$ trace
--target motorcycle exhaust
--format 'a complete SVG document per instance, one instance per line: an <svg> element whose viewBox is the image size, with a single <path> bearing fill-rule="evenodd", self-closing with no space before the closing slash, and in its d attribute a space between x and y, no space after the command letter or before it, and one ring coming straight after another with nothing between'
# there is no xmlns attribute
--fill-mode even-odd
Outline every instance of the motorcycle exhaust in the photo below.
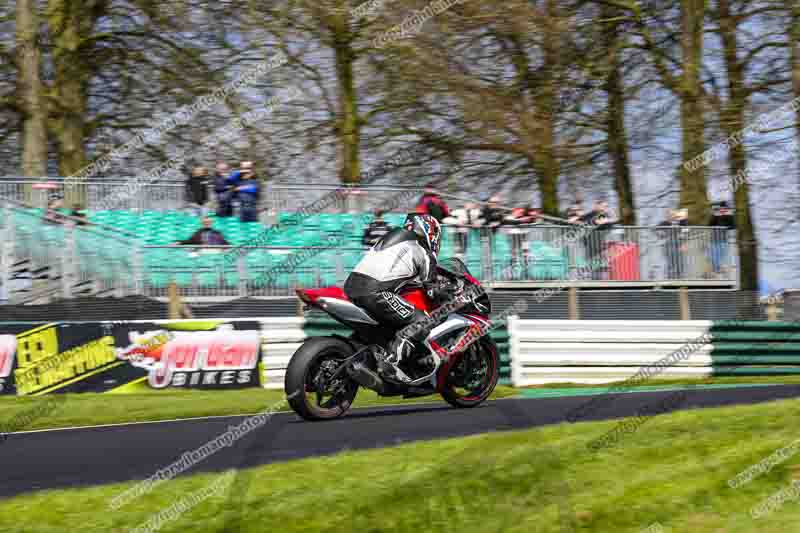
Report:
<svg viewBox="0 0 800 533"><path fill-rule="evenodd" d="M369 368L360 362L354 362L348 366L347 371L351 378L353 379L361 385L375 391L382 395L385 391L384 381L374 372Z"/></svg>

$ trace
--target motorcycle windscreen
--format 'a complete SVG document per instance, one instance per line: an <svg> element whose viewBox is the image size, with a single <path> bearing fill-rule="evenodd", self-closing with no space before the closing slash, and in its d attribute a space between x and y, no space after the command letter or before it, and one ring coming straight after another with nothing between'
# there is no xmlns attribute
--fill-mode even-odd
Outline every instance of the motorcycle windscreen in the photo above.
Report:
<svg viewBox="0 0 800 533"><path fill-rule="evenodd" d="M440 354L452 354L462 351L467 346L469 342L482 336L482 332L481 325L477 322L457 314L453 314L443 323L432 330L427 339L431 346Z"/></svg>

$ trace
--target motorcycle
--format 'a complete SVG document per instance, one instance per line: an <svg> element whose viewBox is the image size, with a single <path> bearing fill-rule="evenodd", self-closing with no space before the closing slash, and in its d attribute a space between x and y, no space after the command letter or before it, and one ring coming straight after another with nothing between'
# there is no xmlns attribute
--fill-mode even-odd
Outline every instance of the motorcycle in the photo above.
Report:
<svg viewBox="0 0 800 533"><path fill-rule="evenodd" d="M393 380L379 357L374 356L377 346L384 350L396 333L392 330L382 326L365 311L351 303L341 288L297 289L296 293L306 307L323 311L353 331L350 336L335 335L308 338L292 356L285 375L285 391L292 409L305 420L321 420L339 417L349 410L360 387L366 387L385 397L401 396L405 399L440 394L444 400L455 407L470 408L478 406L488 398L496 386L499 375L499 358L496 343L489 337L491 302L479 281L470 274L463 262L457 259L449 259L437 265L437 276L453 289L454 298L448 302L433 303L421 287L408 287L399 295L439 323L413 355L399 364L402 371L411 378L410 384Z"/></svg>

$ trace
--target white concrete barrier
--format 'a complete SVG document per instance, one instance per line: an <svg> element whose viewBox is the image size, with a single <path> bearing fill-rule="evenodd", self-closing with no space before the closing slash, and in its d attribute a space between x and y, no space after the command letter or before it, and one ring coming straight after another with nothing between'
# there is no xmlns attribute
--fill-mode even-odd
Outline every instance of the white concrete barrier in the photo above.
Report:
<svg viewBox="0 0 800 533"><path fill-rule="evenodd" d="M306 319L297 317L278 317L261 320L262 348L262 387L270 389L283 389L285 372L292 355L301 345L305 338L304 328Z"/></svg>
<svg viewBox="0 0 800 533"><path fill-rule="evenodd" d="M513 386L520 386L551 383L606 383L626 380L647 367L647 378L701 377L711 374L712 369L710 353L713 347L707 334L713 323L709 321L604 321L582 320L522 320L515 317L509 320L510 352ZM660 360L669 364L652 366Z"/></svg>

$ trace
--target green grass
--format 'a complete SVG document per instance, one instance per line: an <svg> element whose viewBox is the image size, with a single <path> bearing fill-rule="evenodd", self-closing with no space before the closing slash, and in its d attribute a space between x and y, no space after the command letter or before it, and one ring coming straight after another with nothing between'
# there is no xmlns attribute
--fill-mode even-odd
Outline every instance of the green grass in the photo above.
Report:
<svg viewBox="0 0 800 533"><path fill-rule="evenodd" d="M67 394L66 400L55 409L44 409L44 415L36 417L21 430L27 430L94 425L211 416L249 414L270 410L270 406L277 406L282 410L289 410L288 406L281 402L285 397L284 391L258 388L234 390L223 390L149 389L145 387L134 393L118 394L85 393L77 394ZM0 422L12 422L17 415L33 412L36 406L49 401L53 395L34 397L0 397ZM380 397L375 393L363 388L359 390L353 407L364 407L382 405L445 402L437 395L406 400L393 397ZM516 395L516 390L510 387L497 386L492 398L502 398Z"/></svg>
<svg viewBox="0 0 800 533"><path fill-rule="evenodd" d="M421 532L637 532L657 522L668 532L717 533L783 533L800 531L800 501L789 501L768 517L755 521L748 515L749 509L800 476L800 453L736 490L727 487L727 480L797 439L796 423L800 415L800 400L785 400L765 404L685 411L656 417L612 447L593 454L585 445L618 425L616 421L584 423L412 444L264 466L239 472L226 492L206 500L167 524L160 531L224 531ZM139 526L161 510L219 478L218 473L171 480L113 513L107 507L109 500L134 484L42 492L0 501L0 532L122 531Z"/></svg>

